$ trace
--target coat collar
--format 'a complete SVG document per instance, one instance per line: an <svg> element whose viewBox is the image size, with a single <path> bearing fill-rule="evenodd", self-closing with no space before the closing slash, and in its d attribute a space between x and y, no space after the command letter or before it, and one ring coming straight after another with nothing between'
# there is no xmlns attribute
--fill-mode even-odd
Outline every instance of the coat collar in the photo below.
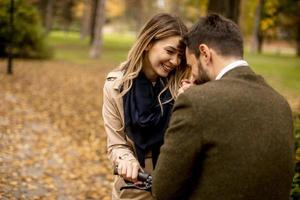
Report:
<svg viewBox="0 0 300 200"><path fill-rule="evenodd" d="M116 71L113 71L108 74L106 78L107 81L113 81L113 89L120 91L121 89L121 80L123 76L123 72L120 70Z"/></svg>
<svg viewBox="0 0 300 200"><path fill-rule="evenodd" d="M237 60L233 62L224 67L220 72L215 79L216 80L218 80L222 78L222 76L231 70L236 69L234 68L245 66L249 66L249 64L244 60Z"/></svg>
<svg viewBox="0 0 300 200"><path fill-rule="evenodd" d="M238 67L229 71L225 74L223 76L220 80L230 77L242 77L240 76L244 77L246 76L247 77L257 77L256 73L248 66L244 66L242 67Z"/></svg>

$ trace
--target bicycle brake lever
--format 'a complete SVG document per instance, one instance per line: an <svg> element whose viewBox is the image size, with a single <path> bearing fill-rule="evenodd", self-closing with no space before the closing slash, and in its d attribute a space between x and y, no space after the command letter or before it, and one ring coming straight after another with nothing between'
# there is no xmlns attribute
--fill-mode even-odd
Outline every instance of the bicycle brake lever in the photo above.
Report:
<svg viewBox="0 0 300 200"><path fill-rule="evenodd" d="M127 183L129 182L125 183L125 186L123 186L119 189L121 190L126 189L137 189L142 190L151 191L151 185L143 183Z"/></svg>

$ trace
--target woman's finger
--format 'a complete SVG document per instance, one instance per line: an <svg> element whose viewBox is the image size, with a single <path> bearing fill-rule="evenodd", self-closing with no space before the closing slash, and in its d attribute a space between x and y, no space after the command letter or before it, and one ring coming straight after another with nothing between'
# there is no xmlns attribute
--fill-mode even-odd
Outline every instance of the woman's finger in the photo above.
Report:
<svg viewBox="0 0 300 200"><path fill-rule="evenodd" d="M120 175L124 177L125 175L126 177L127 166L126 165L122 165L121 171Z"/></svg>
<svg viewBox="0 0 300 200"><path fill-rule="evenodd" d="M133 171L132 166L129 165L127 168L126 174L126 178L131 179L132 175L132 169Z"/></svg>
<svg viewBox="0 0 300 200"><path fill-rule="evenodd" d="M140 167L138 163L134 162L133 165L132 175L131 178L135 181L137 181L138 172Z"/></svg>

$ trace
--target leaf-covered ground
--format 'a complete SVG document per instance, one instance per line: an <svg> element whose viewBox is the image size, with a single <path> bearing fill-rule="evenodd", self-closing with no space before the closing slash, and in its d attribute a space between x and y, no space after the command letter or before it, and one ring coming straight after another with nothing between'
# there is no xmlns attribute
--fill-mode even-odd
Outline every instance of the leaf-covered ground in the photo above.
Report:
<svg viewBox="0 0 300 200"><path fill-rule="evenodd" d="M106 141L101 114L102 98L102 90L105 74L113 68L110 67L96 61L92 61L87 64L76 64L68 61L55 60L47 61L18 60L14 62L14 75L10 76L6 75L6 61L0 60L0 199L27 199L90 200L94 199L109 200L111 191L112 173L111 166L106 155ZM300 111L299 95L293 95L288 90L283 94L289 101L294 111Z"/></svg>
<svg viewBox="0 0 300 200"><path fill-rule="evenodd" d="M106 155L106 137L101 116L102 94L102 88L105 75L109 69L101 68L101 66L79 66L61 61L15 61L14 66L14 76L5 75L6 62L0 60L0 195L0 199L66 199L70 200L85 199L110 199L112 175L111 166Z"/></svg>

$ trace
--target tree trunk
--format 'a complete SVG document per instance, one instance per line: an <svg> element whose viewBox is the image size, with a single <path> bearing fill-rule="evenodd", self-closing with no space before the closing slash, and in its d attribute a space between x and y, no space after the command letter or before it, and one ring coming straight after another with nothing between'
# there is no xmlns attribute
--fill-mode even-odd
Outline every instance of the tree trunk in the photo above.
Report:
<svg viewBox="0 0 300 200"><path fill-rule="evenodd" d="M149 0L126 0L126 14L128 18L133 19L135 31L138 32L145 22L146 14L145 4L146 6ZM148 7L148 9L152 9L150 8Z"/></svg>
<svg viewBox="0 0 300 200"><path fill-rule="evenodd" d="M240 0L221 0L223 1L217 0L209 0L208 8L208 12L211 13L217 13L222 15L232 20L238 24L239 20L240 10Z"/></svg>
<svg viewBox="0 0 300 200"><path fill-rule="evenodd" d="M54 4L53 0L47 0L46 10L45 19L44 25L45 23L46 34L47 34L51 31L53 18L53 2Z"/></svg>
<svg viewBox="0 0 300 200"><path fill-rule="evenodd" d="M170 8L171 14L175 14L179 16L181 16L180 9L180 5L179 7L180 3L180 0L171 0L173 1L169 2L170 4Z"/></svg>
<svg viewBox="0 0 300 200"><path fill-rule="evenodd" d="M135 3L136 7L134 8L136 9L135 12L136 30L138 32L140 30L143 25L145 18L144 14L145 12L144 6L143 6L145 2L144 1L136 0Z"/></svg>
<svg viewBox="0 0 300 200"><path fill-rule="evenodd" d="M155 14L160 11L159 10L159 9L157 1L151 0L142 0L142 5L141 3L140 8L143 12L143 13L139 11L140 13L141 23L141 27L140 25L139 30L145 23L148 20ZM179 13L175 13L178 15L179 15ZM156 12L153 12L154 11Z"/></svg>
<svg viewBox="0 0 300 200"><path fill-rule="evenodd" d="M73 19L72 7L74 6L74 0L65 0L63 6L62 10L63 12L63 30L66 32L70 31L69 30L70 24L72 23Z"/></svg>
<svg viewBox="0 0 300 200"><path fill-rule="evenodd" d="M105 0L99 0L98 2L96 16L96 23L94 31L94 38L90 52L90 57L92 58L96 58L100 56L101 55L102 39L102 29L104 25L105 21Z"/></svg>
<svg viewBox="0 0 300 200"><path fill-rule="evenodd" d="M298 21L297 26L297 31L296 35L297 33L296 38L296 55L299 56L300 56L300 21Z"/></svg>
<svg viewBox="0 0 300 200"><path fill-rule="evenodd" d="M10 11L9 19L10 35L10 39L8 49L8 58L7 69L7 73L8 75L12 75L13 73L13 42L14 26L14 0L10 0L10 8L9 13Z"/></svg>
<svg viewBox="0 0 300 200"><path fill-rule="evenodd" d="M264 3L264 0L259 0L256 10L255 16L254 19L254 24L252 36L252 39L250 51L253 53L257 53L257 52L261 53L262 49L263 36L260 30L260 26L262 11Z"/></svg>
<svg viewBox="0 0 300 200"><path fill-rule="evenodd" d="M91 16L92 18L91 13L92 8L91 5L91 0L84 0L84 11L81 21L81 39L83 39L89 35L90 35L91 27L90 29L91 25Z"/></svg>
<svg viewBox="0 0 300 200"><path fill-rule="evenodd" d="M94 33L96 22L97 8L99 0L91 0L91 14L90 29L90 45L92 45L94 40L95 35L95 31Z"/></svg>
<svg viewBox="0 0 300 200"><path fill-rule="evenodd" d="M264 38L261 32L262 31L259 31L258 40L258 44L257 51L260 55L261 52L262 54L263 48L262 49L263 45Z"/></svg>
<svg viewBox="0 0 300 200"><path fill-rule="evenodd" d="M42 1L38 1L37 4L38 6L37 7L39 11L41 18L42 24L46 31L47 32L46 24L47 12L48 0L44 0Z"/></svg>
<svg viewBox="0 0 300 200"><path fill-rule="evenodd" d="M239 0L235 0L231 1L232 3L232 10L231 12L229 11L228 15L230 19L234 21L235 23L239 24L240 9L240 5L241 1Z"/></svg>

